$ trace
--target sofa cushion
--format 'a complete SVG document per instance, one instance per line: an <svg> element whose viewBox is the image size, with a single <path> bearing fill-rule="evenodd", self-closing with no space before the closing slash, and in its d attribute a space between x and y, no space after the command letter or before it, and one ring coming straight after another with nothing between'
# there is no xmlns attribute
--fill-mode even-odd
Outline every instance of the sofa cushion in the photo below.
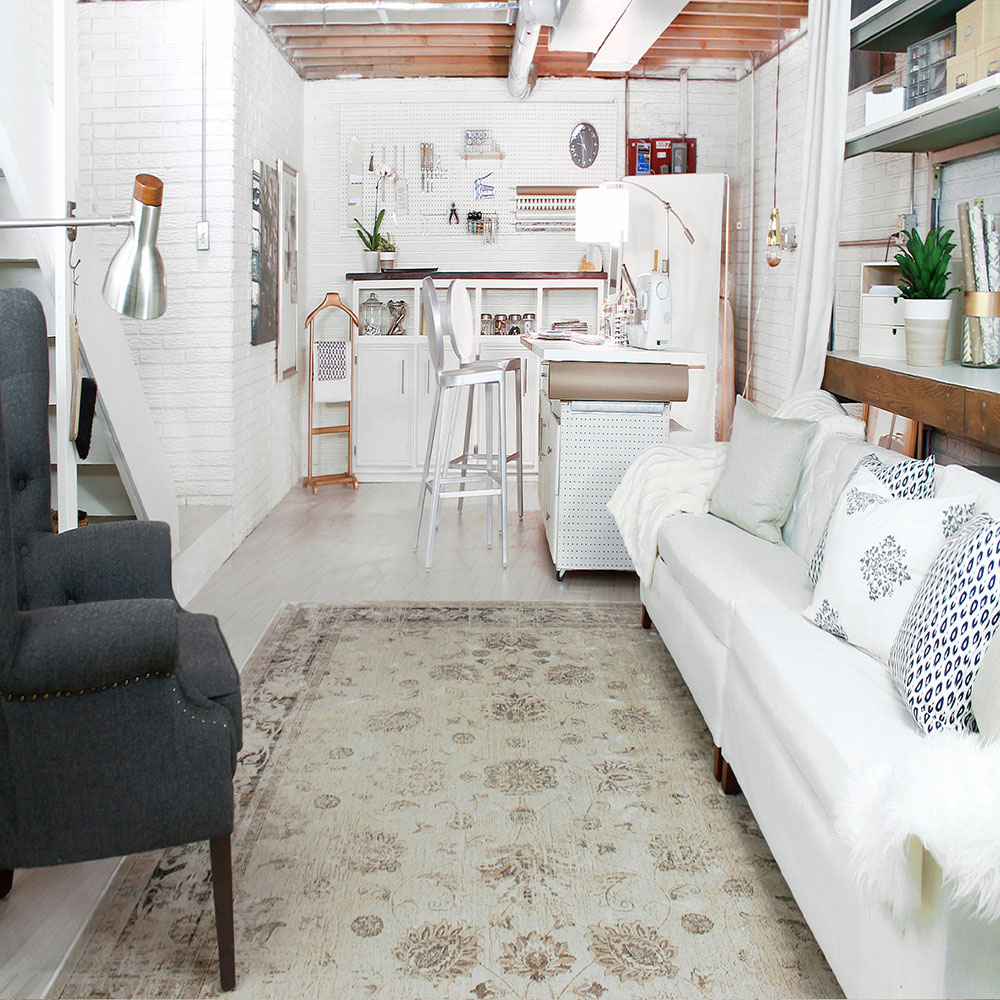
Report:
<svg viewBox="0 0 1000 1000"><path fill-rule="evenodd" d="M941 729L976 730L972 709L972 686L980 658L1000 624L1000 523L987 514L980 514L967 524L945 544L923 580L902 623L890 653L889 668L899 690L920 726L928 733Z"/></svg>
<svg viewBox="0 0 1000 1000"><path fill-rule="evenodd" d="M709 514L683 514L666 519L659 529L657 540L659 554L683 588L688 598L716 637L725 644L729 643L735 606L740 601L758 602L787 608L799 615L809 602L812 590L808 577L806 564L785 545L774 545Z"/></svg>
<svg viewBox="0 0 1000 1000"><path fill-rule="evenodd" d="M847 483L831 517L824 564L806 617L827 631L868 652L885 664L894 640L922 580L946 540L975 515L975 493L959 497L932 497L920 500L893 500L890 490L863 462Z"/></svg>
<svg viewBox="0 0 1000 1000"><path fill-rule="evenodd" d="M905 459L898 462L886 462L877 454L873 453L864 456L859 465L867 468L882 482L887 486L892 496L897 499L925 499L935 496L935 460L933 454L924 460ZM810 579L815 585L822 571L828 534L836 503L814 551L809 567Z"/></svg>
<svg viewBox="0 0 1000 1000"><path fill-rule="evenodd" d="M807 447L816 430L816 424L810 421L774 418L761 413L741 395L736 401L733 431L721 477L715 487L710 502L710 512L772 543L781 542L781 528L789 514L799 480Z"/></svg>
<svg viewBox="0 0 1000 1000"><path fill-rule="evenodd" d="M868 444L862 439L835 435L824 439L812 459L805 462L791 512L782 530L783 540L799 557L808 562L813 554L843 485L865 454L874 451L884 457L889 454Z"/></svg>
<svg viewBox="0 0 1000 1000"><path fill-rule="evenodd" d="M891 760L895 754L923 738L883 665L867 654L815 627L800 615L790 611L744 602L736 611L732 633L730 670L737 671L769 716L774 732L828 813L833 815L839 807L845 782L869 766Z"/></svg>

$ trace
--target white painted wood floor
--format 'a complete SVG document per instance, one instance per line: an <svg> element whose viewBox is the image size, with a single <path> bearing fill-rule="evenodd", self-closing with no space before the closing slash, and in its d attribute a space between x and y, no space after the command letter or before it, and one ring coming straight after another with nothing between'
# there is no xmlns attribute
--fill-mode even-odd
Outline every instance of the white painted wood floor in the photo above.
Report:
<svg viewBox="0 0 1000 1000"><path fill-rule="evenodd" d="M417 490L417 484L364 484L356 491L337 486L322 487L317 496L297 486L259 525L189 604L189 610L217 614L237 664L242 667L277 609L285 602L339 603L414 600L638 601L638 581L632 573L568 573L563 583L556 580L544 536L534 480L525 483L525 518L519 523L512 497L508 569L502 569L498 538L490 551L485 546L485 501L468 501L460 519L452 502L445 505L435 545L434 565L429 573L423 568L428 518L426 511L419 552L411 552ZM117 864L117 859L15 873L11 895L0 904L0 997L42 997L98 901Z"/></svg>

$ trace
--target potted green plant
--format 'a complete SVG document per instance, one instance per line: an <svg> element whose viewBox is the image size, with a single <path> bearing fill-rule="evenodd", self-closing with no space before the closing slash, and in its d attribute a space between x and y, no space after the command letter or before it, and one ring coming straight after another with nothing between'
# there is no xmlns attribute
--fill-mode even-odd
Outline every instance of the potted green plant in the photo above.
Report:
<svg viewBox="0 0 1000 1000"><path fill-rule="evenodd" d="M943 231L937 227L930 230L922 241L916 229L907 232L905 247L894 257L900 269L899 287L903 300L906 337L906 363L917 366L939 366L945 363L948 331L953 303L949 295L957 289L947 287L951 254L956 246L949 241L953 230Z"/></svg>
<svg viewBox="0 0 1000 1000"><path fill-rule="evenodd" d="M389 233L380 235L378 265L380 270L389 270L394 268L396 263L396 245L393 238Z"/></svg>
<svg viewBox="0 0 1000 1000"><path fill-rule="evenodd" d="M366 229L356 217L354 221L357 226L357 233L364 247L364 271L369 272L376 272L379 268L379 254L382 238L380 227L385 214L385 209L381 209L377 215L373 226L371 230Z"/></svg>

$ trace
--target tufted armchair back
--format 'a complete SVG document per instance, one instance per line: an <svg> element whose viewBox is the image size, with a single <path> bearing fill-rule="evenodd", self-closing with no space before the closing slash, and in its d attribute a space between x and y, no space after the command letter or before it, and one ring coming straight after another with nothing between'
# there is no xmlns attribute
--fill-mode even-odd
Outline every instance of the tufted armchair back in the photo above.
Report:
<svg viewBox="0 0 1000 1000"><path fill-rule="evenodd" d="M17 583L17 605L24 607L28 601L23 565L42 536L52 535L51 514L50 459L48 429L49 370L44 312L37 298L26 289L1 289L0 294L0 402L7 431L6 439L7 457L5 488L10 493L7 501L11 526L10 543Z"/></svg>

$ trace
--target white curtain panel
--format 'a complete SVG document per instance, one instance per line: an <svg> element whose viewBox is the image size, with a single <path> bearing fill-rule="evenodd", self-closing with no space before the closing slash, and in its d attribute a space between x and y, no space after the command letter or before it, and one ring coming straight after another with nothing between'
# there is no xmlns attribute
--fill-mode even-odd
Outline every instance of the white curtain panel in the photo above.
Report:
<svg viewBox="0 0 1000 1000"><path fill-rule="evenodd" d="M805 149L796 288L793 303L788 379L789 397L817 388L821 385L837 273L834 265L838 251L850 54L849 42L850 0L810 0L808 21L809 77L805 122Z"/></svg>

